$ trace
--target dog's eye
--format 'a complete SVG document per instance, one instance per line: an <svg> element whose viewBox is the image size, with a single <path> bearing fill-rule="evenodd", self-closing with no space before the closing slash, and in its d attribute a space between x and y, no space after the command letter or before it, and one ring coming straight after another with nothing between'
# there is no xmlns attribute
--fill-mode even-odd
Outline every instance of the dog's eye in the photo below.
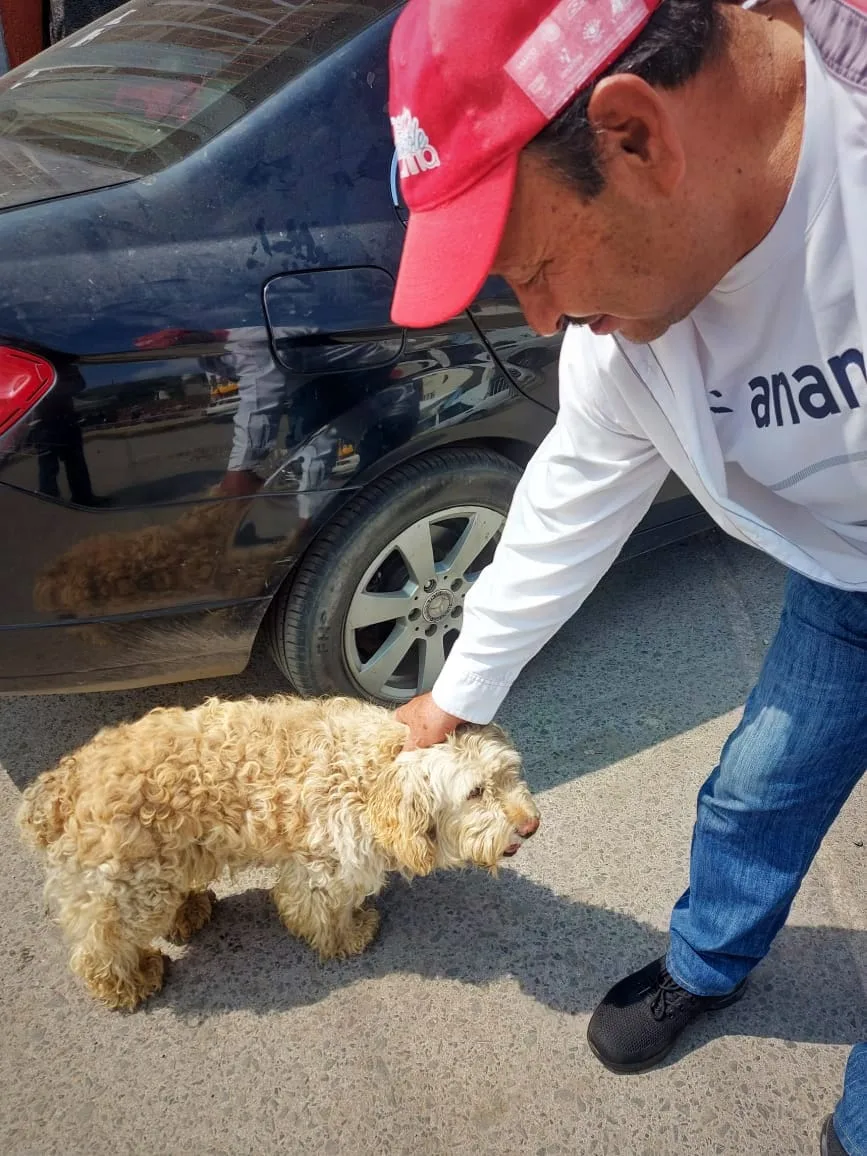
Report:
<svg viewBox="0 0 867 1156"><path fill-rule="evenodd" d="M467 796L468 800L472 800L476 799L481 798L484 792L484 787L479 786L472 789Z"/></svg>

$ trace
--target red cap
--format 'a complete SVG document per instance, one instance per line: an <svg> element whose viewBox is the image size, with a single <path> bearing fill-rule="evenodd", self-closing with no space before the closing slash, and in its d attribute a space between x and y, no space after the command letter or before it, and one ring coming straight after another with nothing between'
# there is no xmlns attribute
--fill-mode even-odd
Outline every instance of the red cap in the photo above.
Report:
<svg viewBox="0 0 867 1156"><path fill-rule="evenodd" d="M519 153L578 93L600 75L638 35L662 0L473 0L410 0L393 29L390 51L390 113L398 157L401 189L411 214L392 307L393 321L402 326L425 327L439 324L464 310L479 292L495 260L511 203Z"/></svg>

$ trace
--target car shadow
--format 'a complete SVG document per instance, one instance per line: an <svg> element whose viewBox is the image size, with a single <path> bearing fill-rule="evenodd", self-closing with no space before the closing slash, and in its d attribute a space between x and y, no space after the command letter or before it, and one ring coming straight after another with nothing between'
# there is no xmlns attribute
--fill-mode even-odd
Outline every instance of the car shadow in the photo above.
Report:
<svg viewBox="0 0 867 1156"><path fill-rule="evenodd" d="M266 890L254 889L220 899L212 922L188 943L181 958L172 961L163 991L147 1006L154 1012L167 1007L180 1017L202 1018L246 1009L260 1016L320 1002L338 989L400 973L484 987L506 981L557 1013L587 1016L614 981L666 951L667 934L628 915L568 899L508 869L496 879L481 871L448 872L407 883L397 880L376 901L384 919L378 940L360 958L322 963L315 954L283 929ZM853 960L867 950L867 933L830 927L789 926L781 932L769 958L754 972L748 997L724 1014L706 1017L679 1047L679 1056L721 1035L741 1035L820 1043L853 1044L863 1037L867 1003Z"/></svg>
<svg viewBox="0 0 867 1156"><path fill-rule="evenodd" d="M712 532L616 565L596 592L520 677L498 716L524 754L528 780L534 790L544 790L611 764L739 707L750 689L777 619L783 569L760 554ZM259 639L249 667L239 676L117 692L0 699L0 764L20 788L104 726L135 719L157 705L195 706L209 695L235 697L285 692L289 689Z"/></svg>

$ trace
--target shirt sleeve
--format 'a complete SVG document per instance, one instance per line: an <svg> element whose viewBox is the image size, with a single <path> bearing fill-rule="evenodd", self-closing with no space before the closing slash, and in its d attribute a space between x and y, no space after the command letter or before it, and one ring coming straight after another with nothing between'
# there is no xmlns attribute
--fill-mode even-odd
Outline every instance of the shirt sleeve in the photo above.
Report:
<svg viewBox="0 0 867 1156"><path fill-rule="evenodd" d="M556 424L535 454L518 485L494 560L481 574L465 600L463 628L432 691L439 708L476 724L490 721L523 667L583 603L618 555L627 538L649 508L669 470L653 445L635 425L608 376L611 372L589 354L591 346L579 332L570 330L565 337L560 362L560 407Z"/></svg>

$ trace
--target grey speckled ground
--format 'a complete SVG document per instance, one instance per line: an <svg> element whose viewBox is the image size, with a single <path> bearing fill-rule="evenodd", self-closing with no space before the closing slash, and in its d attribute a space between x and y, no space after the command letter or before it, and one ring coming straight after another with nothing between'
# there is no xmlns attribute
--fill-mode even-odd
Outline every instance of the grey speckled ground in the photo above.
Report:
<svg viewBox="0 0 867 1156"><path fill-rule="evenodd" d="M827 840L772 955L757 972L751 998L700 1026L663 1069L632 1079L608 1075L590 1056L583 1037L590 1011L610 983L663 950L668 909L684 885L694 796L734 721L775 623L782 573L763 558L712 535L627 564L612 572L597 595L529 670L511 696L504 717L522 746L545 819L540 834L495 882L479 874L448 875L392 888L383 898L384 935L363 960L323 967L282 932L257 878L223 889L217 918L173 965L169 983L144 1013L115 1016L90 1003L68 973L57 934L42 918L38 867L17 844L10 822L22 784L102 724L171 700L192 703L215 689L225 694L274 690L280 683L264 658L238 680L114 695L0 701L0 970L0 1152L7 1156L181 1156L267 1156L272 1153L396 1154L575 1153L597 1156L694 1156L698 1154L797 1156L818 1153L817 1127L838 1096L847 1047L867 1032L867 913L863 885L867 854L867 791L860 789Z"/></svg>

